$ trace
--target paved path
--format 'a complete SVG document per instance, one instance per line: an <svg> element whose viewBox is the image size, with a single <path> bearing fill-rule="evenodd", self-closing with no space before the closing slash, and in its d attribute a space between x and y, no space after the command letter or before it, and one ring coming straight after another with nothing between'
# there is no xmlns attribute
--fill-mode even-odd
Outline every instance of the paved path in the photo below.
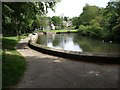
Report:
<svg viewBox="0 0 120 90"><path fill-rule="evenodd" d="M94 63L90 63L78 61L66 59L61 58L44 54L31 49L27 46L27 41L30 39L28 38L25 39L20 41L20 42L17 46L17 51L18 51L26 58L27 64L27 68L25 73L21 80L16 87L19 88L117 88L118 86L118 65L112 65L102 64L104 65Z"/></svg>

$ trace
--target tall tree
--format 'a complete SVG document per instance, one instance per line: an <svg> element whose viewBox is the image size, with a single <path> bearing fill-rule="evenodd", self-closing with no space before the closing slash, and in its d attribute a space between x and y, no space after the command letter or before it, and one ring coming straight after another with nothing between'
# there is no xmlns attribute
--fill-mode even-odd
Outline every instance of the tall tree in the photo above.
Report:
<svg viewBox="0 0 120 90"><path fill-rule="evenodd" d="M81 23L82 25L90 25L92 20L96 18L97 21L97 18L100 20L101 18L100 16L102 14L102 11L101 10L103 9L96 6L91 6L89 4L87 4L83 7L83 12L79 15L79 17L74 17L74 18L72 18L72 22L74 27L75 26L76 29L78 29L79 28L79 26ZM98 17L97 16L98 16ZM97 17L97 18L96 17ZM94 20L95 21L95 20ZM100 22L100 21L99 22Z"/></svg>
<svg viewBox="0 0 120 90"><path fill-rule="evenodd" d="M43 15L47 13L48 8L52 8L50 9L54 10L54 5L55 7L56 2L3 2L2 5L3 11L2 9L2 14L3 18L2 16L3 30L3 35L7 33L9 29L9 32L13 32L12 33L17 35L21 34L24 30L32 30L32 27L34 20L38 19L36 17L36 15Z"/></svg>
<svg viewBox="0 0 120 90"><path fill-rule="evenodd" d="M36 28L40 28L40 30L42 30L46 28L49 22L48 21L46 16L37 16L37 18L34 22L32 26L34 31L35 29Z"/></svg>
<svg viewBox="0 0 120 90"><path fill-rule="evenodd" d="M120 40L120 36L119 38L120 32L120 1L111 1L113 2L109 2L107 8L106 6L104 14L105 20L105 24L104 24L108 32L110 38L116 40Z"/></svg>
<svg viewBox="0 0 120 90"><path fill-rule="evenodd" d="M81 24L80 17L73 17L72 19L72 23L74 27L75 25L75 29L78 29L80 24Z"/></svg>
<svg viewBox="0 0 120 90"><path fill-rule="evenodd" d="M59 28L57 29L61 29L62 25L63 25L62 18L61 18L58 16L53 16L51 19L52 23L57 27Z"/></svg>
<svg viewBox="0 0 120 90"><path fill-rule="evenodd" d="M94 19L98 14L99 16L99 12L100 8L96 6L91 6L88 4L86 4L83 8L83 14L82 12L80 16L81 22L83 25L89 25L91 20Z"/></svg>

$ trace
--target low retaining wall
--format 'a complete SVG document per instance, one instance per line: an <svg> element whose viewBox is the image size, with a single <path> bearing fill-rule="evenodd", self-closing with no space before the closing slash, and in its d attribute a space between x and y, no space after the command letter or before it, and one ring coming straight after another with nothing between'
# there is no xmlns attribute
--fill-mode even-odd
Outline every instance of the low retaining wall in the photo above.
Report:
<svg viewBox="0 0 120 90"><path fill-rule="evenodd" d="M36 43L38 36L37 34L36 34L32 36L31 39L30 41L29 39L28 45L29 47L35 50L42 52L42 53L52 55L61 57L66 58L72 59L75 60L85 61L92 62L107 63L120 63L119 58L120 60L120 54L116 54L118 55L114 54L99 53L80 52L72 51L63 50L59 49L55 49L44 46Z"/></svg>
<svg viewBox="0 0 120 90"><path fill-rule="evenodd" d="M32 34L29 34L30 39L29 42L36 43L38 38L38 34L36 33Z"/></svg>

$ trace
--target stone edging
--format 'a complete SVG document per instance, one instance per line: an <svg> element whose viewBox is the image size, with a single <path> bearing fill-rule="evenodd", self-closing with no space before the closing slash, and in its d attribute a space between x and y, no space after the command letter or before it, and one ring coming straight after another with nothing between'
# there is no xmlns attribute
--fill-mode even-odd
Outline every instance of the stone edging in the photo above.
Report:
<svg viewBox="0 0 120 90"><path fill-rule="evenodd" d="M52 55L61 57L66 58L72 59L75 60L86 61L90 62L94 61L92 62L108 63L119 63L119 61L118 61L120 58L120 54L116 55L116 54L99 53L95 53L83 52L70 51L58 49L55 49L41 45L36 43L36 42L38 38L38 34L36 32L33 36L32 34L28 36L30 36L30 39L28 43L28 46L33 49L39 51L43 53Z"/></svg>

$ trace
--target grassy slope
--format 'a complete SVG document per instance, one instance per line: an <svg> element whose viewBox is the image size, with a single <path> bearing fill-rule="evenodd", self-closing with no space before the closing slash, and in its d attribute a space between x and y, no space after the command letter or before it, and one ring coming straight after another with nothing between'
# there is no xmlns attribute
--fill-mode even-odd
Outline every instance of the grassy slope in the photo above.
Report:
<svg viewBox="0 0 120 90"><path fill-rule="evenodd" d="M15 46L19 41L17 37L3 37L2 40L2 47L3 51L2 55L3 53L2 60L3 60L2 67L3 65L2 72L2 78L3 88L6 87L10 87L16 84L17 84L17 83L20 79L24 72L26 67L26 63L25 59L21 56L21 54L17 52L15 48L14 48Z"/></svg>

